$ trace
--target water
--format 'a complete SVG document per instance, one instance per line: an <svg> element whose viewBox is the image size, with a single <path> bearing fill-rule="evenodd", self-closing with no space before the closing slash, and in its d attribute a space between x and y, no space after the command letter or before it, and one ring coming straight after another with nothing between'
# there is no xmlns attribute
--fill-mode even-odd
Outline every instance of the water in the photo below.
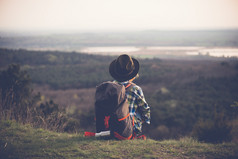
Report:
<svg viewBox="0 0 238 159"><path fill-rule="evenodd" d="M238 48L218 47L214 48L202 47L190 46L186 47L182 46L183 47L173 46L168 46L164 47L162 46L144 47L124 46L111 46L109 47L88 47L78 50L80 52L95 54L112 55L118 55L123 53L127 53L133 55L149 55L153 56L162 55L173 55L177 56L196 55L206 55L218 57L238 57Z"/></svg>
<svg viewBox="0 0 238 159"><path fill-rule="evenodd" d="M121 53L126 52L124 53L139 51L140 49L139 47L127 46L122 46L116 47L112 46L114 47L88 47L80 50L80 52L95 53Z"/></svg>
<svg viewBox="0 0 238 159"><path fill-rule="evenodd" d="M210 49L204 48L205 49L201 49L195 52L187 52L187 55L206 55L218 57L238 57L238 48L214 48Z"/></svg>

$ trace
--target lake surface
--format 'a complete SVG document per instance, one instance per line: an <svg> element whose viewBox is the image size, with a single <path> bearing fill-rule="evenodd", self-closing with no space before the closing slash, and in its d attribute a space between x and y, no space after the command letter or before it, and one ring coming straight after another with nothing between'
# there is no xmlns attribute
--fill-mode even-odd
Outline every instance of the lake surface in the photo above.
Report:
<svg viewBox="0 0 238 159"><path fill-rule="evenodd" d="M201 47L191 46L187 47L169 46L164 47L158 46L148 47L144 47L124 46L112 46L108 47L87 47L76 51L93 54L114 55L118 55L124 53L126 53L132 55L145 55L149 56L149 55L153 56L166 55L182 56L191 55L206 55L218 57L238 57L238 48L218 47L209 48L207 47Z"/></svg>

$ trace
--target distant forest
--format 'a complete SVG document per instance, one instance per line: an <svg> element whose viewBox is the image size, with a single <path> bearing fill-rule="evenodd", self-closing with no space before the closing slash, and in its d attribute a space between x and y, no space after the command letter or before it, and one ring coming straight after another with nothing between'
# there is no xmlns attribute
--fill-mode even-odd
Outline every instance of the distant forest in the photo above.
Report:
<svg viewBox="0 0 238 159"><path fill-rule="evenodd" d="M165 31L155 30L124 32L106 32L66 33L57 33L39 34L35 33L29 34L24 34L0 32L0 48L29 49L42 48L58 50L67 50L71 51L78 50L84 47L101 46L191 46L214 47L238 47L238 30L205 30L175 31Z"/></svg>
<svg viewBox="0 0 238 159"><path fill-rule="evenodd" d="M151 114L152 118L151 125L144 127L144 133L150 137L155 139L176 138L183 136L194 136L203 141L213 142L237 140L238 124L238 58L213 58L205 60L163 60L155 58L153 59L139 59L141 65L140 76L135 82L142 87L147 101L151 107ZM92 55L73 52L41 51L28 51L22 49L18 50L0 49L0 63L1 77L5 73L11 63L19 64L22 71L26 71L29 75L32 83L39 87L48 85L50 89L56 90L81 89L91 89L103 81L112 80L108 72L108 67L110 63L115 57L111 56L106 56ZM68 115L75 120L81 121L77 128L80 129L94 129L94 107L85 102L85 107L92 108L87 112L82 113L77 108Z"/></svg>

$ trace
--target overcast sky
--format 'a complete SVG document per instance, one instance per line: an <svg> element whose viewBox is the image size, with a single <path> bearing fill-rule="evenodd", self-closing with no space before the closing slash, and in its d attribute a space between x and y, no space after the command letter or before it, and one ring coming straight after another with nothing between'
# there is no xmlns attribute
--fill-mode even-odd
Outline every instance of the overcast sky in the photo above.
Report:
<svg viewBox="0 0 238 159"><path fill-rule="evenodd" d="M75 30L79 31L100 30L137 30L160 29L211 29L234 28L238 28L238 0L0 0L0 30L16 30L20 31L35 30Z"/></svg>

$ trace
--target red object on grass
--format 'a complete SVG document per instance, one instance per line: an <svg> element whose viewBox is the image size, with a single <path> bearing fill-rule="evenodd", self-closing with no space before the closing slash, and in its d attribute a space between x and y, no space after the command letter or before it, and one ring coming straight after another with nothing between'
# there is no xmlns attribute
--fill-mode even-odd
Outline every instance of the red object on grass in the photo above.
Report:
<svg viewBox="0 0 238 159"><path fill-rule="evenodd" d="M90 137L95 136L96 133L92 132L84 132L84 136L86 137Z"/></svg>
<svg viewBox="0 0 238 159"><path fill-rule="evenodd" d="M131 135L130 137L126 138L125 138L117 133L115 132L114 131L114 135L117 139L122 140L137 139L141 139L146 140L146 136L144 135L136 136L136 134L132 135L134 136ZM108 132L106 130L105 132L97 133L98 134L96 135L97 134L93 132L84 132L84 136L87 137L93 137L97 136L96 137L103 136L104 136L110 135L110 132L108 135ZM104 134L104 135L102 134L100 133L104 133ZM105 134L106 133L107 133L106 135Z"/></svg>

